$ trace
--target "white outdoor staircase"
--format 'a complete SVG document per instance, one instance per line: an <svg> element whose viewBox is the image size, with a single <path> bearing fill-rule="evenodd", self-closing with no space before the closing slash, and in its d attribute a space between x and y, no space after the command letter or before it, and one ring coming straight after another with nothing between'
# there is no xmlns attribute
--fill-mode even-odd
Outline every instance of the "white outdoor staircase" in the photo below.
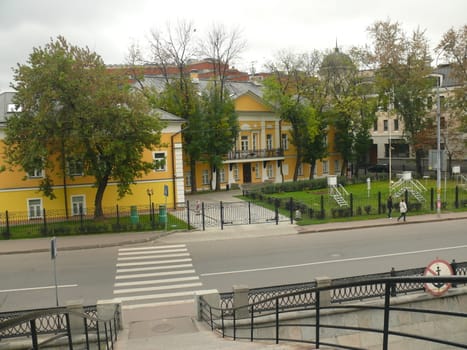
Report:
<svg viewBox="0 0 467 350"><path fill-rule="evenodd" d="M340 207L348 207L348 203L344 197L344 193L347 197L349 194L345 188L340 184L338 186L334 185L329 186L330 190L330 195L336 202Z"/></svg>
<svg viewBox="0 0 467 350"><path fill-rule="evenodd" d="M426 188L420 181L412 179L410 172L404 172L399 180L391 185L391 192L394 197L399 197L403 195L406 191L412 195L418 202L426 202L423 192L425 192L428 190Z"/></svg>

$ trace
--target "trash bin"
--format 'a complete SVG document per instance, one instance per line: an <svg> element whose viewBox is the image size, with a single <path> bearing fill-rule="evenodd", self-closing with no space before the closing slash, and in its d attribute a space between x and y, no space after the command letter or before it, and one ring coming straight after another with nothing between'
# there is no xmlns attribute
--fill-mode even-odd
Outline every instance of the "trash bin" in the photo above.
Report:
<svg viewBox="0 0 467 350"><path fill-rule="evenodd" d="M137 206L131 206L130 211L130 220L132 224L138 224L139 222L139 218L137 210Z"/></svg>
<svg viewBox="0 0 467 350"><path fill-rule="evenodd" d="M167 215L166 206L164 205L160 205L159 208L159 223L165 225L167 222Z"/></svg>

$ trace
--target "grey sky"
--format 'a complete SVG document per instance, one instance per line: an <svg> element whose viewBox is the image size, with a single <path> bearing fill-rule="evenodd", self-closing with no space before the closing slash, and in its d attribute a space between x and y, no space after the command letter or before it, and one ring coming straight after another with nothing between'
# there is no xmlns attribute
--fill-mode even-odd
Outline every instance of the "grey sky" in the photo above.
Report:
<svg viewBox="0 0 467 350"><path fill-rule="evenodd" d="M180 19L193 21L201 35L215 23L222 23L228 28L239 28L248 45L243 57L235 64L245 70L255 61L257 71L261 71L261 63L281 49L305 52L315 49L324 50L333 48L337 39L339 47L345 50L353 46L363 46L368 40L366 28L377 20L399 21L409 33L417 28L424 29L432 47L436 46L445 32L452 27L459 28L467 23L467 0L390 0L239 0L230 2L215 0L181 0L175 1L141 0L82 0L78 1L56 0L0 0L0 91L10 90L9 85L12 79L12 68L18 63L26 63L33 47L43 47L50 39L62 34L72 45L87 46L103 57L106 64L123 64L130 43L136 40L143 44L151 29L165 27L168 22L175 23Z"/></svg>

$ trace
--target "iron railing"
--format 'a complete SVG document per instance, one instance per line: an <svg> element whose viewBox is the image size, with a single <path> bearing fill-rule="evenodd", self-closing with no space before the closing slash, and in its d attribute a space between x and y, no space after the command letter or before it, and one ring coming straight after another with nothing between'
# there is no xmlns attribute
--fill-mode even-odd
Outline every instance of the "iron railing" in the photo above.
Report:
<svg viewBox="0 0 467 350"><path fill-rule="evenodd" d="M288 298L281 298L279 306L283 309L292 309L299 308L303 305L308 305L315 302L314 295L305 293L295 295L293 294L318 287L315 281L308 282L274 286L250 289L248 295L249 304L255 304L255 309L258 313L273 310L276 306L273 298L285 295L292 295ZM350 285L345 288L335 288L331 294L331 303L338 304L344 302L357 300L362 301L366 299L380 298L384 296L384 287L371 284L367 286L361 285L354 287L349 286L353 283L373 279L391 277L396 277L423 276L425 269L424 267L396 271L393 269L389 272L383 273L364 275L333 279L331 285ZM393 286L392 296L398 296L425 290L422 282L410 284L407 283ZM233 292L220 293L220 305L223 310L233 309ZM454 260L450 263L455 275L463 276L467 276L467 262L457 262Z"/></svg>
<svg viewBox="0 0 467 350"><path fill-rule="evenodd" d="M111 318L107 319L98 318L96 306L85 306L81 312L63 307L45 309L27 310L14 312L0 313L0 347L1 349L2 340L14 338L19 341L30 342L31 349L35 350L47 344L57 343L61 342L61 346L65 347L71 350L77 342L84 343L86 349L90 349L91 344L95 344L93 348L110 350L114 348L118 332L121 328L120 319L121 321L120 310L116 304L115 310ZM72 317L82 319L82 333L79 340L72 340L78 335L72 329L70 319Z"/></svg>
<svg viewBox="0 0 467 350"><path fill-rule="evenodd" d="M368 332L382 335L382 349L387 350L389 345L389 336L395 336L414 339L460 348L467 348L467 343L462 343L463 340L450 340L446 333L441 337L403 332L392 326L389 321L391 312L399 312L441 316L463 321L467 320L467 313L424 308L402 307L392 305L391 300L394 296L394 291L400 286L408 285L415 286L426 284L467 284L467 275L459 276L439 276L381 277L356 280L351 282L342 280L337 281L326 287L316 287L280 295L236 308L215 307L208 304L201 296L199 300L200 318L207 323L211 330L218 332L224 337L253 341L290 342L295 342L313 344L318 348L322 346L329 346L346 349L365 349L357 346L326 342L321 340L322 331L332 329L359 332ZM321 314L326 310L347 310L371 310L382 313L381 324L370 324L366 327L338 324L324 323ZM334 290L362 290L369 289L375 294L380 294L384 301L382 305L359 304L342 302L337 304L321 302L322 296L329 292L332 296ZM285 318L292 311L299 311L314 312L313 320L309 317L310 322L302 323L295 323ZM295 338L285 337L285 330L291 327L297 327L314 328L314 332L304 330L301 334L312 334L305 339L300 337ZM310 302L291 308L284 308L283 305L288 305L290 300L306 300L302 295L312 295ZM262 305L274 305L274 308L266 312ZM272 332L270 336L263 330L268 327ZM401 288L407 290L411 288Z"/></svg>

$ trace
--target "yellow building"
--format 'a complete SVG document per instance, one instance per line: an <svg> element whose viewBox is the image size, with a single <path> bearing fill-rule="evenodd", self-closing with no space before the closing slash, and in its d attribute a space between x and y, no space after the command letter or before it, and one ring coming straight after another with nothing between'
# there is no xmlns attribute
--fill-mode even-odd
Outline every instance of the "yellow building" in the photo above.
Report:
<svg viewBox="0 0 467 350"><path fill-rule="evenodd" d="M225 189L247 184L272 183L278 183L293 181L296 162L296 151L291 141L291 127L289 123L282 120L262 98L261 87L251 82L229 82L229 88L232 93L238 117L240 131L233 149L224 158L223 167L220 171L220 188ZM329 156L316 164L314 177L324 177L328 175L340 174L342 162L339 154L334 151L332 146L334 138L333 131L328 131ZM197 182L196 186L198 190L209 190L215 187L215 179L208 164L204 162L197 162ZM303 164L299 169L298 180L305 180L310 178L310 164ZM190 192L192 184L189 165L185 163L184 169L186 191ZM202 81L197 82L202 85Z"/></svg>
<svg viewBox="0 0 467 350"><path fill-rule="evenodd" d="M183 150L181 132L182 119L164 111L159 111L161 120L165 122L166 126L162 131L160 147L150 150L146 150L142 156L147 160L153 160L155 165L154 170L135 180L135 184L131 186L132 194L118 200L117 186L115 182L110 181L106 189L102 203L104 210L111 207L114 212L116 205L123 207L136 205L149 207L149 203L165 204L169 207L184 203L183 164ZM79 215L81 208L84 213L89 213L94 206L95 190L92 177L84 176L81 169L69 166L72 177L61 178L56 176L53 178L55 199L49 199L39 191L39 184L44 175L42 170L27 174L19 169L15 171L4 169L0 174L0 213L9 212L27 212L30 218L42 217L43 209L50 211L62 211L68 215ZM0 138L3 139L3 130L6 116L15 111L15 107L12 103L13 92L0 93ZM4 168L6 160L0 159L0 165Z"/></svg>

